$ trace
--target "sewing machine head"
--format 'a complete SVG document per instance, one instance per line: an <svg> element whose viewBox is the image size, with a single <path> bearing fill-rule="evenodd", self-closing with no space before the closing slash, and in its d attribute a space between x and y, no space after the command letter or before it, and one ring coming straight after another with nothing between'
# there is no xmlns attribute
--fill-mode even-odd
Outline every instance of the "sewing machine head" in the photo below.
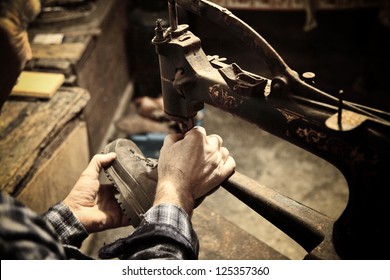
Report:
<svg viewBox="0 0 390 280"><path fill-rule="evenodd" d="M279 137L304 149L330 162L342 172L348 183L350 194L347 208L338 220L331 223L332 233L328 238L336 253L324 257L353 258L383 258L390 245L386 240L389 235L387 213L387 198L390 193L390 180L386 173L390 170L390 114L379 110L347 101L341 95L337 98L316 88L309 82L300 79L299 75L288 66L279 55L257 32L226 9L207 1L169 0L170 28L165 28L157 21L153 43L159 56L161 80L165 112L170 118L183 124L185 131L194 125L193 117L206 103L238 116ZM202 49L200 39L190 32L188 25L179 25L177 21L176 3L191 12L206 18L226 27L236 36L246 42L266 63L272 75L271 79L243 70L235 63L227 64L217 56L207 56ZM311 78L308 73L306 80Z"/></svg>

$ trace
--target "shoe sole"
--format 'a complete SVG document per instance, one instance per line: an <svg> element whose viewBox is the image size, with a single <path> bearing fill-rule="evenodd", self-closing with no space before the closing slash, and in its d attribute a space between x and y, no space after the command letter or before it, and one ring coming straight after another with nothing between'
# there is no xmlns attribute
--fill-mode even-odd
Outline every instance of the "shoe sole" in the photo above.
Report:
<svg viewBox="0 0 390 280"><path fill-rule="evenodd" d="M130 223L133 227L137 227L140 223L142 219L141 216L143 214L152 206L152 202L142 188L138 183L123 167L118 161L114 160L112 164L107 168L104 169L105 174L112 184L118 190L119 194L116 198L120 206L126 215L129 219ZM115 152L116 141L104 147L104 153ZM131 189L125 181L132 182Z"/></svg>

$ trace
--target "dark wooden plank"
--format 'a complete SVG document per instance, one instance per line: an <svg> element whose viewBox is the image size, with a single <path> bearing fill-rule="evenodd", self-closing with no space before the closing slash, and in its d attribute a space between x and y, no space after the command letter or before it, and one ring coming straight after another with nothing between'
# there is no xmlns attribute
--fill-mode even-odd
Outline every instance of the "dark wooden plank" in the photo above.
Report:
<svg viewBox="0 0 390 280"><path fill-rule="evenodd" d="M34 165L43 150L64 127L70 121L79 115L86 105L89 99L89 94L85 89L75 87L71 88L61 88L49 101L35 100L20 100L12 99L5 103L0 118L0 174L1 190L14 194L18 191L16 187Z"/></svg>

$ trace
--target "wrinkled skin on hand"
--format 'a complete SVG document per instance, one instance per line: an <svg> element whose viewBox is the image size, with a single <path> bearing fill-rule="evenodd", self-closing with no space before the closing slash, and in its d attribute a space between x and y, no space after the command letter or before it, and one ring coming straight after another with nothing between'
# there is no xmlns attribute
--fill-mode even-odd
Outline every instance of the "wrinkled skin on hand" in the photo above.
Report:
<svg viewBox="0 0 390 280"><path fill-rule="evenodd" d="M233 173L235 168L235 161L229 154L228 149L222 146L222 138L216 134L206 135L206 130L202 127L195 127L186 133L184 136L180 134L171 134L166 137L160 153L158 168L158 183L154 205L162 203L172 203L182 207L190 216L195 205L195 200L207 194L212 190L217 187Z"/></svg>
<svg viewBox="0 0 390 280"><path fill-rule="evenodd" d="M101 185L99 181L99 175L103 167L108 166L115 158L115 153L109 153L107 154L98 154L93 157L87 167L83 172L73 188L64 201L76 217L83 225L89 233L99 232L105 230L129 225L129 220L124 214L114 196L117 191L113 185Z"/></svg>

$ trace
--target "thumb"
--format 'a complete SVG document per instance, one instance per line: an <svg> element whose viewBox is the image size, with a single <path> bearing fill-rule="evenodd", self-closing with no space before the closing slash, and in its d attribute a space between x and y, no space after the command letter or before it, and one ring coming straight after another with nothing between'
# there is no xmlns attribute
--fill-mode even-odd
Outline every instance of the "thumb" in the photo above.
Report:
<svg viewBox="0 0 390 280"><path fill-rule="evenodd" d="M94 173L100 173L102 167L105 167L109 165L115 159L116 155L114 152L109 152L111 153L103 154L96 154L91 160L86 170L87 173L93 172Z"/></svg>

